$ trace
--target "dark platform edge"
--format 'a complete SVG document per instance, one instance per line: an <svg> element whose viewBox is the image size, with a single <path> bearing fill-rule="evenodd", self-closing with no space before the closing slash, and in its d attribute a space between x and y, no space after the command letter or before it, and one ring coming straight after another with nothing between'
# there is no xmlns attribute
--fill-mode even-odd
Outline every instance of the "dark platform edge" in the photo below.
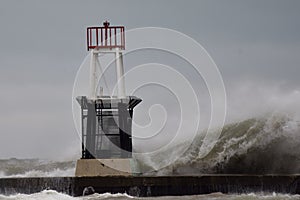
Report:
<svg viewBox="0 0 300 200"><path fill-rule="evenodd" d="M29 194L39 192L46 189L54 190L73 196L82 196L84 188L92 186L97 193L103 193L107 192L114 193L126 193L133 196L147 197L148 196L167 196L206 194L217 192L236 194L255 192L270 192L294 194L300 194L300 174L298 175L212 175L190 176L160 176L156 177L134 176L117 176L95 177L45 177L23 178L0 178L0 194L9 195L19 193Z"/></svg>

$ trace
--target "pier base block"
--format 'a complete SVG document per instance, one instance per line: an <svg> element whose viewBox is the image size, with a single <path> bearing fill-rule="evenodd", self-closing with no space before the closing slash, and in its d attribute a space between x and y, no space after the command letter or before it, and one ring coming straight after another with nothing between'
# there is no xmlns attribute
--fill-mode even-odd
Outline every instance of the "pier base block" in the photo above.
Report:
<svg viewBox="0 0 300 200"><path fill-rule="evenodd" d="M79 159L77 161L75 175L76 176L121 176L119 175L126 176L131 176L132 174L132 170L131 165L132 159Z"/></svg>

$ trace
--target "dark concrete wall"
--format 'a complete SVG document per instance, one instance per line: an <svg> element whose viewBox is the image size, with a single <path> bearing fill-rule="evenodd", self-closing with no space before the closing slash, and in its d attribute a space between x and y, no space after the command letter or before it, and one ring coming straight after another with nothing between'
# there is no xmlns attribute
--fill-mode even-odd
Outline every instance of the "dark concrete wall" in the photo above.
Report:
<svg viewBox="0 0 300 200"><path fill-rule="evenodd" d="M29 194L39 192L46 189L50 189L65 193L67 194L74 195L74 178L70 177L43 177L39 178L1 178L0 181L0 193L6 195L14 194L19 193Z"/></svg>
<svg viewBox="0 0 300 200"><path fill-rule="evenodd" d="M267 192L272 192L296 194L300 194L300 175L205 175L201 176L183 176L161 177L126 177L122 176L104 177L66 177L32 178L14 178L0 179L0 193L8 195L8 194L19 193L32 193L41 191L45 189L52 189L74 196L80 196L86 187L92 186L97 193L111 192L112 193L126 193L135 196L152 196L175 195L182 195L205 194L214 192L231 193Z"/></svg>

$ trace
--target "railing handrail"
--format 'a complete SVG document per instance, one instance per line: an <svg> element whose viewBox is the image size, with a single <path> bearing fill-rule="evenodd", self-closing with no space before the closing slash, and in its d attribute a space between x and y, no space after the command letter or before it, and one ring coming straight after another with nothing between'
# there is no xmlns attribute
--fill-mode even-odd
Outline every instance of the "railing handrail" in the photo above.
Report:
<svg viewBox="0 0 300 200"><path fill-rule="evenodd" d="M87 27L87 50L89 51L90 49L99 48L104 48L109 49L116 48L125 49L125 37L124 26L106 26L102 27Z"/></svg>

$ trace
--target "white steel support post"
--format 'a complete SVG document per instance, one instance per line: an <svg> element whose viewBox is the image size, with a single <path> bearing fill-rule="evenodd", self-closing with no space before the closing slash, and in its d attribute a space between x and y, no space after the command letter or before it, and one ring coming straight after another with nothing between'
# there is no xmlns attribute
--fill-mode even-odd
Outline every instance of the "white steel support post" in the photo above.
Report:
<svg viewBox="0 0 300 200"><path fill-rule="evenodd" d="M124 76L124 70L123 63L122 52L118 49L120 48L116 48L115 50L116 64L117 81L118 93L118 98L126 98L125 91L125 80L123 76Z"/></svg>
<svg viewBox="0 0 300 200"><path fill-rule="evenodd" d="M96 99L96 83L97 79L96 68L96 61L98 54L99 53L95 53L93 49L91 52L90 69L90 85L89 98L92 99Z"/></svg>

